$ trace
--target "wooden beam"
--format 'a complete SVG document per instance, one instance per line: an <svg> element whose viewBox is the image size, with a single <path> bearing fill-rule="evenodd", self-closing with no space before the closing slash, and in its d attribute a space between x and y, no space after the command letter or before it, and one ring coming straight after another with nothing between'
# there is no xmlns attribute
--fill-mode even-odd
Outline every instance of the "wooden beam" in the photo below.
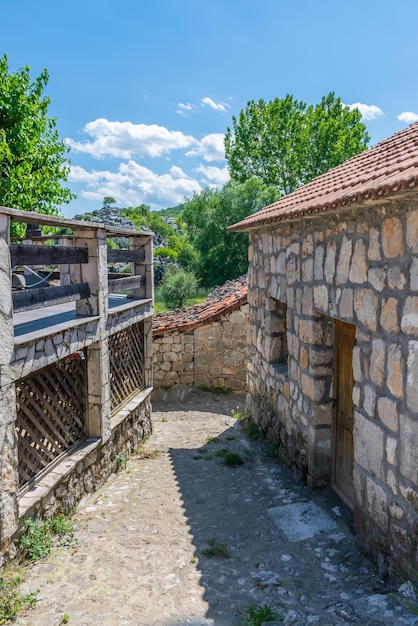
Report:
<svg viewBox="0 0 418 626"><path fill-rule="evenodd" d="M109 280L108 285L108 293L110 294L119 293L123 291L139 288L141 286L142 278L141 276L132 276L134 277L129 277L117 279L113 279Z"/></svg>
<svg viewBox="0 0 418 626"><path fill-rule="evenodd" d="M13 305L15 312L41 308L47 306L59 304L70 301L74 301L87 298L91 295L88 283L73 284L55 287L47 287L17 291L12 293Z"/></svg>
<svg viewBox="0 0 418 626"><path fill-rule="evenodd" d="M88 252L87 248L75 247L51 246L27 245L11 245L10 249L12 266L19 265L48 265L63 264L88 263Z"/></svg>
<svg viewBox="0 0 418 626"><path fill-rule="evenodd" d="M107 255L107 259L108 263L121 262L121 263L138 262L145 260L145 250L143 247L138 249L125 250L109 249Z"/></svg>
<svg viewBox="0 0 418 626"><path fill-rule="evenodd" d="M38 213L13 209L6 207L0 206L0 213L9 216L11 220L19 223L47 225L59 227L68 227L74 231L76 229L104 229L108 232L110 236L133 236L142 235L149 238L154 234L149 231L138 231L131 229L106 226L102 223L98 222L90 222L86 220L78 220Z"/></svg>

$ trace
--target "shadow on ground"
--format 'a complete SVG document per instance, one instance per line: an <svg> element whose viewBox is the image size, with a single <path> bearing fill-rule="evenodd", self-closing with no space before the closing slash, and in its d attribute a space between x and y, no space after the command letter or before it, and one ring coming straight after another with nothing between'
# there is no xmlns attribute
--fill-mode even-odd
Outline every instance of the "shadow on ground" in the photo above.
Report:
<svg viewBox="0 0 418 626"><path fill-rule="evenodd" d="M295 485L291 472L279 464L263 437L250 441L244 431L242 422L237 420L234 425L228 427L217 437L211 438L202 446L192 449L170 449L169 453L181 495L195 550L196 566L201 574L201 582L208 607L207 618L217 625L243 624L249 605L274 604L284 616L287 606L309 601L308 597L312 591L312 566L318 566L321 585L327 585L326 570L320 567L320 557L327 558L325 546L318 547L326 533L340 535L336 541L347 540L350 553L354 543L351 515L334 494L325 491L311 500L306 488Z"/></svg>
<svg viewBox="0 0 418 626"><path fill-rule="evenodd" d="M287 623L302 626L309 623L328 624L412 624L416 621L396 621L404 612L380 579L371 563L356 549L352 514L332 491L325 489L311 493L304 487L295 483L292 473L280 463L282 457L261 435L253 440L249 439L242 421L225 420L225 429L215 437L208 437L204 445L193 448L169 448L169 454L181 496L195 551L195 564L200 574L200 581L208 608L205 620L189 620L187 624L213 624L217 626L243 626L249 606L271 605ZM228 454L236 455L237 464L228 465Z"/></svg>

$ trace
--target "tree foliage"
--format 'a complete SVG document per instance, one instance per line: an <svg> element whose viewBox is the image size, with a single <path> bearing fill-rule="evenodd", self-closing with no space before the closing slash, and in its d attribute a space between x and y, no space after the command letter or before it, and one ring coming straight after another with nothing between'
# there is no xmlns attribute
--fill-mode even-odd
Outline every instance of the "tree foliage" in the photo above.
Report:
<svg viewBox="0 0 418 626"><path fill-rule="evenodd" d="M370 139L365 126L361 121L361 113L356 109L351 110L340 101L342 100L331 93L321 99L320 104L308 106L288 95L283 99L278 98L267 103L263 100L248 102L245 110L241 110L239 118L233 117L233 128L228 128L225 137L225 149L231 178L241 183L252 177L256 177L268 185L275 185L281 195L287 194L316 177L366 149Z"/></svg>
<svg viewBox="0 0 418 626"><path fill-rule="evenodd" d="M116 202L115 198L111 196L105 196L103 199L103 208L110 208L111 203L112 204L115 204Z"/></svg>
<svg viewBox="0 0 418 626"><path fill-rule="evenodd" d="M207 189L186 202L181 216L187 230L187 236L198 254L195 263L195 270L201 285L205 287L211 287L222 284L227 280L235 278L245 273L248 268L248 237L246 233L227 232L227 226L237 222L276 200L278 196L277 187L268 187L255 177L240 184L229 182L220 190L213 190Z"/></svg>
<svg viewBox="0 0 418 626"><path fill-rule="evenodd" d="M162 300L168 307L175 308L182 308L186 302L196 294L197 290L197 281L196 276L192 272L173 267L166 270L161 285L160 292Z"/></svg>
<svg viewBox="0 0 418 626"><path fill-rule="evenodd" d="M123 209L122 214L133 222L138 229L145 227L149 228L154 232L160 234L166 241L175 234L173 227L165 221L162 218L156 211L151 211L148 205L143 204L133 208Z"/></svg>
<svg viewBox="0 0 418 626"><path fill-rule="evenodd" d="M48 108L50 101L43 93L48 81L48 73L46 69L32 82L30 78L30 68L27 66L14 73L9 73L7 54L0 58L0 205L26 210L34 210L40 213L58 214L57 206L68 202L74 197L68 188L62 187L62 182L67 180L69 172L69 162L66 157L68 150L63 141L59 139L55 118L48 117Z"/></svg>

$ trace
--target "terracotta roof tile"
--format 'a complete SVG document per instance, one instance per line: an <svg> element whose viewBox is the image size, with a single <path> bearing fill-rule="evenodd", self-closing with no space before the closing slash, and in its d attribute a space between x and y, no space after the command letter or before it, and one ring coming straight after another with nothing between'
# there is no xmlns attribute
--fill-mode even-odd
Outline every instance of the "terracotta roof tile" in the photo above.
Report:
<svg viewBox="0 0 418 626"><path fill-rule="evenodd" d="M404 130L381 142L375 146L348 160L341 165L318 177L264 209L229 227L232 231L248 230L291 218L295 218L357 203L416 188L418 184L418 121Z"/></svg>
<svg viewBox="0 0 418 626"><path fill-rule="evenodd" d="M183 332L187 330L191 330L202 324L218 319L222 316L238 308L247 302L247 295L248 287L247 274L232 281L228 281L222 286L217 288L208 295L204 303L190 307L179 309L166 313L157 314L154 318L153 323L153 336L157 336L176 331Z"/></svg>

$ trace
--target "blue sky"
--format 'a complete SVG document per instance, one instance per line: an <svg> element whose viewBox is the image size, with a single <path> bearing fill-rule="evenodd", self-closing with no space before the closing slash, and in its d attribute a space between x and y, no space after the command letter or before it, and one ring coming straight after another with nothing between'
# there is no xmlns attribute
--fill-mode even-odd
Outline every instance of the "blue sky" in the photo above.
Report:
<svg viewBox="0 0 418 626"><path fill-rule="evenodd" d="M418 4L417 0L352 0L343 3L336 0L167 0L71 0L67 3L48 0L0 0L0 55L7 53L11 72L29 64L34 79L46 66L50 76L47 92L51 99L50 114L57 117L58 132L70 147L71 173L68 185L79 197L60 209L66 217L100 208L105 195L114 196L117 206L135 206L145 203L156 209L173 206L210 185L221 185L229 178L223 152L223 134L249 100L281 98L288 94L313 105L332 90L346 105L358 104L374 144L418 119L417 37Z"/></svg>

